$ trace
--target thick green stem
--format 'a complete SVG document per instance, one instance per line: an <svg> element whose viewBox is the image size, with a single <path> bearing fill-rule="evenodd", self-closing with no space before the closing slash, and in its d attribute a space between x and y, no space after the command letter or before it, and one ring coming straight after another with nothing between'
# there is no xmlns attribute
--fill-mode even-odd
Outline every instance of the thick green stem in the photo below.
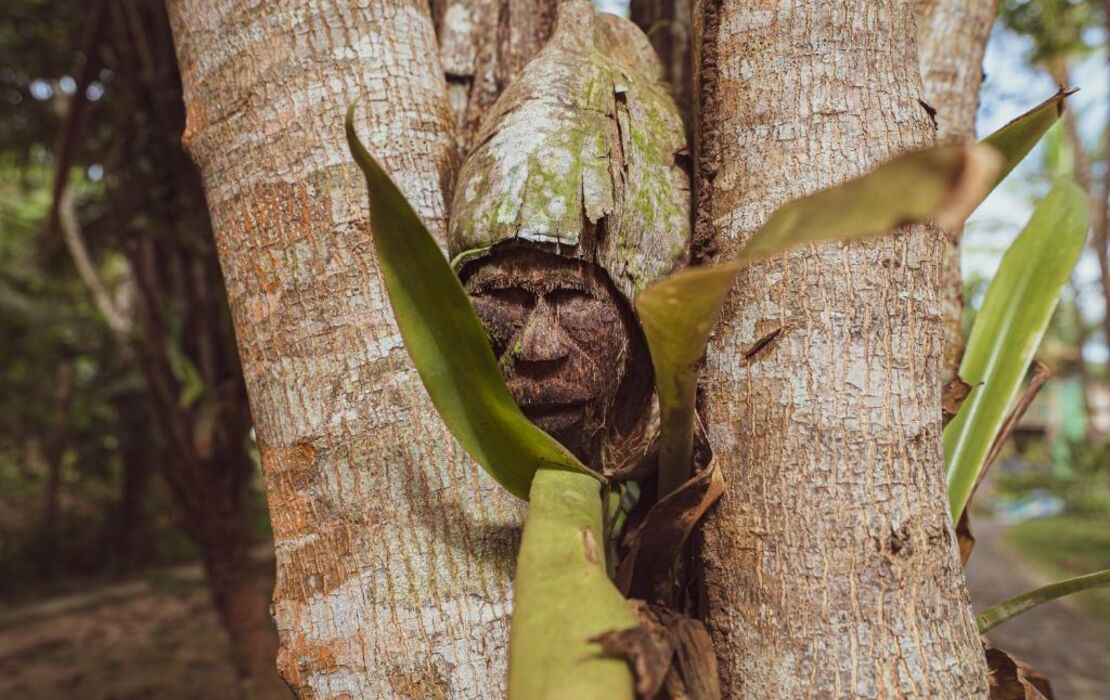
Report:
<svg viewBox="0 0 1110 700"><path fill-rule="evenodd" d="M661 421L658 478L658 498L662 499L679 488L690 478L692 470L694 425L696 396L696 370L691 366L684 371L676 372L672 382L673 386L664 388L661 381L659 386Z"/></svg>
<svg viewBox="0 0 1110 700"><path fill-rule="evenodd" d="M627 663L620 659L602 656L601 645L587 641L604 632L637 626L637 619L606 573L602 502L597 479L585 474L541 468L532 481L529 509L517 564L514 611L511 628L508 700L633 700L633 680Z"/></svg>

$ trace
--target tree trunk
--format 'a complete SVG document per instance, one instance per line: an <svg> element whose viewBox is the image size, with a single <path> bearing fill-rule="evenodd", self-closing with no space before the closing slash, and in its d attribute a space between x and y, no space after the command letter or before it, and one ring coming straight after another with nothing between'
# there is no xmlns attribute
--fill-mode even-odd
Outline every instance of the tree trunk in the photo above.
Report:
<svg viewBox="0 0 1110 700"><path fill-rule="evenodd" d="M277 579L273 608L280 634L279 666L285 678L302 697L498 698L504 686L512 561L522 509L464 456L435 413L405 352L373 259L363 180L344 147L343 116L349 104L357 104L359 130L433 231L443 234L445 185L453 176L453 121L426 1L275 0L264 7L232 0L174 0L170 5L188 112L185 141L204 178L267 483L277 558Z"/></svg>
<svg viewBox="0 0 1110 700"><path fill-rule="evenodd" d="M456 133L462 156L471 150L482 118L507 86L520 72L533 55L546 43L554 28L556 7L559 0L432 0L432 7L449 98L457 129Z"/></svg>
<svg viewBox="0 0 1110 700"><path fill-rule="evenodd" d="M918 60L924 88L924 100L936 112L933 116L939 139L944 142L960 142L974 139L980 87L983 78L982 63L986 45L997 9L998 0L916 0L918 51ZM942 385L956 376L962 357L964 346L961 327L963 306L963 293L959 241L963 230L946 232L948 244L941 273L942 277L941 296L945 348Z"/></svg>
<svg viewBox="0 0 1110 700"><path fill-rule="evenodd" d="M711 438L729 489L706 526L703 553L708 620L720 662L724 698L860 697L986 697L986 668L962 573L947 504L941 443L940 387L944 342L941 291L946 244L939 230L915 225L898 236L860 244L815 246L754 267L740 278L708 353L704 401ZM846 2L698 0L694 10L696 78L702 96L697 107L697 236L731 255L780 203L860 174L888 157L933 142L931 118L918 102L922 95L913 31L913 5L903 0L851 0ZM759 354L741 364L741 352L774 331L781 331Z"/></svg>
<svg viewBox="0 0 1110 700"><path fill-rule="evenodd" d="M249 700L276 700L289 697L289 690L274 671L278 648L265 596L253 571L250 559L250 540L243 536L247 529L233 518L226 522L209 522L198 539L202 544L203 561L208 584L216 610L230 638L233 661L243 685L243 696Z"/></svg>
<svg viewBox="0 0 1110 700"><path fill-rule="evenodd" d="M147 423L152 406L141 394L126 394L117 403L117 409L123 418L123 425L132 429L121 431L119 438L122 465L122 471L115 540L118 559L116 567L119 575L130 573L149 559L150 536L147 503L154 464L152 457L158 451L150 438Z"/></svg>
<svg viewBox="0 0 1110 700"><path fill-rule="evenodd" d="M630 0L630 18L647 33L661 59L676 102L685 117L689 119L693 99L691 71L690 0Z"/></svg>
<svg viewBox="0 0 1110 700"><path fill-rule="evenodd" d="M1078 121L1074 110L1066 110L1061 117L1063 132L1071 152L1073 168L1072 174L1076 182L1087 194L1090 204L1091 237L1090 242L1100 266L1100 283L1104 301L1103 327L1107 341L1110 345L1110 270L1107 258L1106 214L1108 205L1107 194L1110 190L1110 172L1105 172L1101 182L1097 183L1093 177L1090 159L1080 133ZM1089 333L1080 308L1081 289L1073 277L1069 283L1074 297L1072 315L1076 326L1078 351L1075 360L1080 382L1080 389L1087 418L1087 435L1089 440L1096 434L1093 422L1095 418L1090 393L1094 386L1091 381L1093 375L1087 363L1083 349L1089 339ZM1058 85L1065 87L1072 85L1067 55L1049 59L1047 67L1049 73ZM1110 155L1110 138L1106 138L1103 150L1104 155ZM1110 167L1110 157L1106 166Z"/></svg>
<svg viewBox="0 0 1110 700"><path fill-rule="evenodd" d="M50 413L52 425L50 434L43 449L44 461L47 468L47 477L43 495L42 524L47 551L53 551L57 546L62 533L61 522L61 497L63 470L66 450L68 446L68 432L69 426L67 420L76 392L76 361L66 359L57 369L55 391L52 399ZM56 563L53 557L46 557L44 563L45 567L52 573Z"/></svg>

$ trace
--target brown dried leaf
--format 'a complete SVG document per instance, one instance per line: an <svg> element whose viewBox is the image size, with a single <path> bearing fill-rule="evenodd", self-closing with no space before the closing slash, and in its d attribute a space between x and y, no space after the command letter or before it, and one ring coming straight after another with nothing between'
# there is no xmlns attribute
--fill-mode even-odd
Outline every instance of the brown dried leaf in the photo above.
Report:
<svg viewBox="0 0 1110 700"><path fill-rule="evenodd" d="M627 597L631 592L635 597L658 598L656 591L665 590L668 577L688 538L709 507L723 494L725 486L723 477L715 459L711 457L706 468L651 508L640 525L628 537L628 552L621 562L616 575L616 585Z"/></svg>
<svg viewBox="0 0 1110 700"><path fill-rule="evenodd" d="M640 619L640 625L632 629L607 632L591 640L600 643L606 655L625 657L633 671L636 694L642 698L654 698L662 688L672 666L676 643L676 638L671 628L679 615L665 608L650 606L643 601L630 599L629 603Z"/></svg>
<svg viewBox="0 0 1110 700"><path fill-rule="evenodd" d="M970 529L969 511L965 508L957 525L956 530L960 555L961 563L965 568L970 557L976 542L976 539Z"/></svg>
<svg viewBox="0 0 1110 700"><path fill-rule="evenodd" d="M963 381L960 377L956 376L945 385L942 391L942 407L943 425L947 425L950 421L958 412L960 407L972 389L971 385Z"/></svg>
<svg viewBox="0 0 1110 700"><path fill-rule="evenodd" d="M1020 660L995 647L988 641L984 639L984 648L988 664L990 689L990 700L1054 700L1054 696L1046 678Z"/></svg>
<svg viewBox="0 0 1110 700"><path fill-rule="evenodd" d="M625 658L633 670L637 697L643 700L720 700L721 696L715 655L709 635L701 621L687 618L666 607L651 604L638 600L630 600L630 604L641 621L637 629L608 632L591 640L601 644L605 653Z"/></svg>
<svg viewBox="0 0 1110 700"><path fill-rule="evenodd" d="M721 696L717 663L710 636L701 621L683 617L679 619L674 629L677 644L674 665L668 677L666 686L672 700L720 700Z"/></svg>
<svg viewBox="0 0 1110 700"><path fill-rule="evenodd" d="M1052 374L1048 366L1038 360L1034 362L1034 371L1028 386L1021 395L1011 411L992 444L975 485L977 487L1001 451L1002 447L1009 438L1042 387Z"/></svg>

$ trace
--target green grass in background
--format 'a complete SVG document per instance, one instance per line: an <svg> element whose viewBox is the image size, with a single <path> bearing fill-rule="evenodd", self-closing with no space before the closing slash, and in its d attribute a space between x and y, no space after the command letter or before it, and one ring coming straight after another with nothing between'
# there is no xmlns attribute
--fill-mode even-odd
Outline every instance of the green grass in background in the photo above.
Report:
<svg viewBox="0 0 1110 700"><path fill-rule="evenodd" d="M1110 513L1101 518L1063 516L1025 521L1016 525L1007 532L1007 537L1017 550L1054 579L1058 579L1083 574L1110 567ZM1074 595L1075 601L1102 616L1110 618L1110 589L1100 589Z"/></svg>

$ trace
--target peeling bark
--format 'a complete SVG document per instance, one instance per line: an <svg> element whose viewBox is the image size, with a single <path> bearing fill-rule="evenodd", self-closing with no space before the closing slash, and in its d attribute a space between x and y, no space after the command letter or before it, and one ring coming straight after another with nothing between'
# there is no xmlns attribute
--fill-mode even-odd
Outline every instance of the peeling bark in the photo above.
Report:
<svg viewBox="0 0 1110 700"><path fill-rule="evenodd" d="M448 94L455 119L458 141L462 154L466 155L474 145L482 118L504 90L519 74L530 59L547 41L554 29L558 0L431 0L439 42L441 63L446 77Z"/></svg>
<svg viewBox="0 0 1110 700"><path fill-rule="evenodd" d="M720 663L724 698L862 697L985 698L986 673L947 507L941 443L941 380L944 340L941 292L946 244L936 229L914 225L896 237L849 245L814 246L756 266L741 276L708 353L704 401L711 440L729 488L705 526L703 552L708 622ZM697 237L702 254L736 252L776 206L790 199L843 181L896 154L934 142L932 124L924 108L913 33L913 5L905 0L853 0L846 2L698 0L694 6L695 70L701 97L697 109ZM779 326L786 327L773 346L745 364L742 351Z"/></svg>
<svg viewBox="0 0 1110 700"><path fill-rule="evenodd" d="M982 64L985 48L997 10L998 0L916 0L918 51L918 60L925 93L924 100L935 113L935 122L939 140L956 142L974 139L980 87L983 77ZM944 319L945 348L942 384L955 378L963 354L962 321L963 301L959 241L962 231L954 231L950 233L942 271L942 312Z"/></svg>
<svg viewBox="0 0 1110 700"><path fill-rule="evenodd" d="M234 0L175 0L170 6L189 115L185 142L203 174L265 472L278 562L273 610L280 633L279 667L302 698L415 697L473 699L497 697L504 686L512 559L518 537L521 508L467 459L437 417L404 350L372 254L364 184L343 143L343 113L351 102L359 105L359 130L433 231L443 236L446 183L453 179L453 125L427 4L422 0L238 2Z"/></svg>

